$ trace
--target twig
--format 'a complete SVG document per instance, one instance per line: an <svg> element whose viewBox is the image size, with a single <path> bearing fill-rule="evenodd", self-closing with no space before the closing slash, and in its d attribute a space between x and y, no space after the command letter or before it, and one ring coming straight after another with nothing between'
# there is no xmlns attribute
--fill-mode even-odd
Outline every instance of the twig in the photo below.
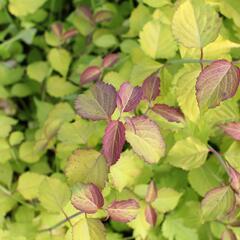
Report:
<svg viewBox="0 0 240 240"><path fill-rule="evenodd" d="M69 217L62 220L51 227L40 230L38 231L42 233L44 232L48 232L48 231L50 232L56 228L60 227L60 226L69 221L69 220L74 218L80 215L81 213L82 215L82 212L78 212L70 216Z"/></svg>
<svg viewBox="0 0 240 240"><path fill-rule="evenodd" d="M213 153L222 165L230 178L231 178L231 175L228 167L225 161L221 155L220 156L219 152L217 152L214 148L209 145L208 146L208 147L211 153Z"/></svg>

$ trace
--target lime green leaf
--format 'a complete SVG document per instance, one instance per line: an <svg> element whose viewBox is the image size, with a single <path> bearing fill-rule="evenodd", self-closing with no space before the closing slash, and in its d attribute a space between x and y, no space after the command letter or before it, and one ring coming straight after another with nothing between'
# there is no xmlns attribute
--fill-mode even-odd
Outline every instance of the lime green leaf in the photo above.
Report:
<svg viewBox="0 0 240 240"><path fill-rule="evenodd" d="M203 216L205 220L213 220L218 219L227 215L234 206L235 202L235 198L233 190L228 186L224 186L216 188L215 188L209 191L205 196L202 202L202 210Z"/></svg>
<svg viewBox="0 0 240 240"><path fill-rule="evenodd" d="M16 204L16 200L12 197L7 194L0 189L0 216L3 216L11 210L13 209ZM7 238L6 240L8 240Z"/></svg>
<svg viewBox="0 0 240 240"><path fill-rule="evenodd" d="M171 0L161 0L163 1L155 0L143 0L143 2L151 7L155 8L159 8L165 5L171 4Z"/></svg>
<svg viewBox="0 0 240 240"><path fill-rule="evenodd" d="M170 58L174 57L177 49L177 46L174 39L173 38L171 30L169 25L166 25L157 20L155 20L148 22L143 28L143 29L140 33L140 43L141 47L146 54L151 57L155 59L162 58Z"/></svg>
<svg viewBox="0 0 240 240"><path fill-rule="evenodd" d="M8 143L5 139L1 138L0 139L0 150L1 154L0 163L4 163L10 160L12 157L11 149Z"/></svg>
<svg viewBox="0 0 240 240"><path fill-rule="evenodd" d="M37 61L39 62L35 62L29 65L28 65L27 69L27 73L30 78L39 82L41 82L46 78L50 71L48 63L43 61Z"/></svg>
<svg viewBox="0 0 240 240"><path fill-rule="evenodd" d="M136 180L140 175L144 166L144 164L142 160L131 150L126 150L126 151L122 153L120 158L116 164L112 166L111 166L109 175L110 181L118 191L122 191L124 187L129 187L133 185Z"/></svg>
<svg viewBox="0 0 240 240"><path fill-rule="evenodd" d="M20 176L18 180L17 191L21 193L24 198L28 200L31 200L35 198L38 198L38 189L41 183L45 178L45 177L46 176L31 172L25 172Z"/></svg>
<svg viewBox="0 0 240 240"><path fill-rule="evenodd" d="M23 161L27 163L34 163L39 161L41 157L41 153L36 150L34 146L36 146L35 145L34 141L26 141L22 143L19 150L19 158Z"/></svg>
<svg viewBox="0 0 240 240"><path fill-rule="evenodd" d="M69 95L77 91L78 89L78 87L77 87L71 83L67 81L63 78L58 76L53 76L47 79L47 84L46 86L48 94L54 97L65 97L63 96Z"/></svg>
<svg viewBox="0 0 240 240"><path fill-rule="evenodd" d="M118 41L115 35L108 31L104 29L100 29L96 31L95 32L93 35L93 42L97 47L104 48L110 48L118 44Z"/></svg>
<svg viewBox="0 0 240 240"><path fill-rule="evenodd" d="M239 157L240 151L240 142L236 142L232 143L232 144L224 155L227 160L232 167L236 169L236 170L240 172L240 161Z"/></svg>
<svg viewBox="0 0 240 240"><path fill-rule="evenodd" d="M50 50L48 57L48 59L52 68L58 72L63 76L66 76L68 72L69 68L72 58L70 54L67 50L58 48L54 48Z"/></svg>
<svg viewBox="0 0 240 240"><path fill-rule="evenodd" d="M173 33L177 40L186 47L191 48L202 48L211 42L213 42L217 38L220 28L221 24L221 20L218 15L213 8L203 3L203 1L193 0L186 0L179 6L174 15L172 25Z"/></svg>
<svg viewBox="0 0 240 240"><path fill-rule="evenodd" d="M69 188L65 183L58 179L54 178L46 178L46 179L42 181L39 187L39 199L42 205L48 210L53 212L57 212L62 211L62 210L68 202L69 201L71 196L71 192Z"/></svg>
<svg viewBox="0 0 240 240"><path fill-rule="evenodd" d="M156 200L152 203L152 206L155 208L160 212L164 213L174 209L177 205L182 195L182 194L178 192L173 189L169 188L162 188L158 190L158 196Z"/></svg>
<svg viewBox="0 0 240 240"><path fill-rule="evenodd" d="M13 171L11 165L8 163L3 163L5 164L0 164L0 183L6 185L4 186L10 187L12 180L13 175Z"/></svg>
<svg viewBox="0 0 240 240"><path fill-rule="evenodd" d="M26 0L10 0L9 7L9 11L14 15L18 17L22 17L33 13L37 11L47 0L36 0L32 1Z"/></svg>
<svg viewBox="0 0 240 240"><path fill-rule="evenodd" d="M0 66L0 73L1 77L0 81L0 85L9 85L19 81L20 80L21 80L24 70L22 67L19 67L11 68L1 63Z"/></svg>
<svg viewBox="0 0 240 240"><path fill-rule="evenodd" d="M192 137L188 137L188 138L178 141L175 144L170 150L167 157L169 163L174 166L177 167L181 168L185 170L188 170L200 167L205 161L207 157L209 151L207 146L197 139Z"/></svg>
<svg viewBox="0 0 240 240"><path fill-rule="evenodd" d="M16 132L12 132L9 138L9 142L11 146L17 145L21 143L24 139L24 135L23 133L19 131L14 131Z"/></svg>
<svg viewBox="0 0 240 240"><path fill-rule="evenodd" d="M106 162L102 155L98 152L94 150L83 150L78 149L71 155L67 163L66 170L65 168L65 173L67 177L70 184L73 184L78 182L83 183L93 183L102 189L105 185L107 174L107 167Z"/></svg>
<svg viewBox="0 0 240 240"><path fill-rule="evenodd" d="M104 240L106 239L106 235L104 226L100 220L96 219L86 218L84 218L80 220L73 226L72 235L72 239L75 240L79 240L79 237L80 235L83 240Z"/></svg>

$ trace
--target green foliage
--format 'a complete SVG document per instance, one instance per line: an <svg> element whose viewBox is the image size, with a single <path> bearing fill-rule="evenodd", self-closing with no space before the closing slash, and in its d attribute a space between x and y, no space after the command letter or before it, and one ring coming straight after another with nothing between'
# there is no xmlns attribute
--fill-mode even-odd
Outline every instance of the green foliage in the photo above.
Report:
<svg viewBox="0 0 240 240"><path fill-rule="evenodd" d="M240 92L239 88L240 76L240 9L238 0L124 0L118 1L100 0L0 0L0 222L0 240L122 240L126 239L147 240L191 240L240 239L239 223L240 191Z"/></svg>

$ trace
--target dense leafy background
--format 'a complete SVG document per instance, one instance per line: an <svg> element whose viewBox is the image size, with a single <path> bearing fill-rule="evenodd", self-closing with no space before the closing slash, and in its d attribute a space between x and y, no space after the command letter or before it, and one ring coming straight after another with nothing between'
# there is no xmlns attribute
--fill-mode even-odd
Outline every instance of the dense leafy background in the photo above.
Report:
<svg viewBox="0 0 240 240"><path fill-rule="evenodd" d="M0 209L0 240L119 240L123 239L154 240L231 240L240 239L239 223L240 175L240 122L239 106L240 94L238 88L240 76L238 65L240 57L240 0L115 0L0 0Z"/></svg>

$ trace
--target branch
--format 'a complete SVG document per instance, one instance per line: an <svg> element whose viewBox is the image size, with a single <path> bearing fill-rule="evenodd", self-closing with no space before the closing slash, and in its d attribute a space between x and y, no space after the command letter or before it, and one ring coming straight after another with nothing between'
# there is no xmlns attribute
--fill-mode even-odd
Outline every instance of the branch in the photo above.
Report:
<svg viewBox="0 0 240 240"><path fill-rule="evenodd" d="M224 168L227 173L230 179L231 177L231 175L228 167L225 161L222 156L221 156L219 152L217 152L214 148L209 145L208 144L209 151L214 154Z"/></svg>
<svg viewBox="0 0 240 240"><path fill-rule="evenodd" d="M71 219L72 219L80 215L81 213L82 215L82 212L78 212L70 216L69 217L62 220L51 227L40 230L38 231L41 233L50 231L48 232L50 232L56 228L57 228L67 222Z"/></svg>

